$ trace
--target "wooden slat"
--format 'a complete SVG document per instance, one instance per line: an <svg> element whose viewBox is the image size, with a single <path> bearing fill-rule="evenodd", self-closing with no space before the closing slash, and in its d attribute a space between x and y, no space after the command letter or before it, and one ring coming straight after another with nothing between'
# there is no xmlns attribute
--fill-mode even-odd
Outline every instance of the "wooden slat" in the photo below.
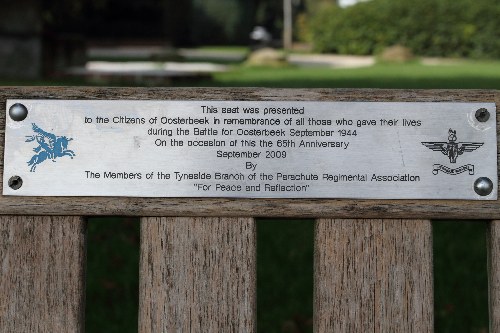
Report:
<svg viewBox="0 0 500 333"><path fill-rule="evenodd" d="M321 219L316 222L315 244L314 332L431 332L433 328L433 291L431 222L426 220L339 220Z"/></svg>
<svg viewBox="0 0 500 333"><path fill-rule="evenodd" d="M168 198L81 197L71 199L52 197L14 197L0 196L0 214L23 214L28 210L40 215L100 215L155 216L244 216L332 218L413 218L500 219L500 200L490 201L414 200L324 200L272 199ZM254 88L123 88L67 87L2 87L0 91L0 130L5 127L5 103L8 98L70 99L126 99L195 100L252 100L345 101L458 102L494 102L500 105L500 92L483 90L388 90L366 89L276 89Z"/></svg>
<svg viewBox="0 0 500 333"><path fill-rule="evenodd" d="M139 319L139 332L255 332L256 302L256 227L254 220L249 218L143 218L141 222L140 302Z"/></svg>
<svg viewBox="0 0 500 333"><path fill-rule="evenodd" d="M0 332L46 332L51 333L84 332L85 266L86 225L81 217L52 217L0 216Z"/></svg>
<svg viewBox="0 0 500 333"><path fill-rule="evenodd" d="M488 245L488 260L489 306L489 320L490 324L489 331L491 333L500 333L500 220L495 220L490 222L488 229L487 239Z"/></svg>

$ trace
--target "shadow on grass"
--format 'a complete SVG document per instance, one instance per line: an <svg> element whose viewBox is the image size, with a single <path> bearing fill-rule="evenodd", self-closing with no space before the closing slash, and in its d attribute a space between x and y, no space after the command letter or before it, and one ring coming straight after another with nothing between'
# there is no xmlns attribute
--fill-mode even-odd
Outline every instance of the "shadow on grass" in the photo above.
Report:
<svg viewBox="0 0 500 333"><path fill-rule="evenodd" d="M487 264L486 231L486 221L434 221L433 225L434 247L435 316L435 331L444 333L469 332L484 333L488 331L488 297Z"/></svg>
<svg viewBox="0 0 500 333"><path fill-rule="evenodd" d="M92 333L96 332L118 333L137 332L138 322L138 285L139 263L139 218L90 218L88 224L87 249L87 261L86 332Z"/></svg>
<svg viewBox="0 0 500 333"><path fill-rule="evenodd" d="M313 256L314 220L258 219L257 224L257 325L258 333L312 333L313 291Z"/></svg>

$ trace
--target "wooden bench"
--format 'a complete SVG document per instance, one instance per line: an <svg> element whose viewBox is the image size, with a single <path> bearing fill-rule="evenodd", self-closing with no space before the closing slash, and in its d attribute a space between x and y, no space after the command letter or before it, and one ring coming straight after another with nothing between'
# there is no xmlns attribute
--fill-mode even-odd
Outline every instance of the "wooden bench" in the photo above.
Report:
<svg viewBox="0 0 500 333"><path fill-rule="evenodd" d="M84 332L86 244L86 216L112 215L141 217L141 238L139 332L256 332L256 217L316 218L314 269L314 332L433 332L433 284L432 219L489 219L488 254L490 302L490 332L500 332L500 219L500 201L409 200L282 199L158 198L96 197L24 197L2 196L0 202L0 332ZM244 88L233 89L203 88L164 89L160 88L114 88L0 87L0 109L5 112L6 99L102 99L227 100L376 101L428 102L435 101L500 103L500 92L479 90L405 90L309 89L300 90ZM0 128L5 128L5 116L0 116Z"/></svg>

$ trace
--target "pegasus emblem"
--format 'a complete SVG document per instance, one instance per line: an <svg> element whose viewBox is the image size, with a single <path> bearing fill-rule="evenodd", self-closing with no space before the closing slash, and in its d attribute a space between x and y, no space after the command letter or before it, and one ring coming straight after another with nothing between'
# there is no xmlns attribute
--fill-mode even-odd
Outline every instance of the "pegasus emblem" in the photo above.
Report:
<svg viewBox="0 0 500 333"><path fill-rule="evenodd" d="M32 149L36 154L27 163L31 172L35 172L37 165L50 158L55 163L57 158L65 156L70 156L72 160L75 155L73 151L68 149L68 143L74 139L63 136L57 136L51 133L46 132L36 125L37 124L32 123L32 129L36 134L30 136L26 136L26 142L31 142L35 141L38 143L38 147Z"/></svg>
<svg viewBox="0 0 500 333"><path fill-rule="evenodd" d="M434 151L438 151L449 157L450 163L456 163L457 157L461 155L465 152L472 152L480 147L485 143L467 142L456 142L457 138L455 130L449 129L448 136L448 142L420 142L425 146L430 149Z"/></svg>

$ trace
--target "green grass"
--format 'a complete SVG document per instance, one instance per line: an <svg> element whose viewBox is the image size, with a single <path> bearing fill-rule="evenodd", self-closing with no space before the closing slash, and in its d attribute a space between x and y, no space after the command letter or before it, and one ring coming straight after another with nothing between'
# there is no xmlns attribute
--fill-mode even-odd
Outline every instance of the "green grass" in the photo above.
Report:
<svg viewBox="0 0 500 333"><path fill-rule="evenodd" d="M213 86L228 86L282 87L305 88L393 88L406 89L410 88L417 89L447 88L454 89L500 89L500 62L478 62L468 61L461 65L424 66L418 63L402 64L379 64L370 67L351 69L311 68L288 67L284 68L252 68L240 66L229 72L216 74L212 82L203 82L202 85Z"/></svg>

